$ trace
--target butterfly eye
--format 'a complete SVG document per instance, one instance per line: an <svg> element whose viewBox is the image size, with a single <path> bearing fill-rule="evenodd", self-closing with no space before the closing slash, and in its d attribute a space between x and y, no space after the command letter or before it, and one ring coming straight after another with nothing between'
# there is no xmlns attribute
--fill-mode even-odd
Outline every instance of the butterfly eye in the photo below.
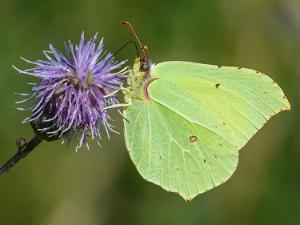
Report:
<svg viewBox="0 0 300 225"><path fill-rule="evenodd" d="M150 67L149 66L147 63L143 62L142 64L141 62L140 70L143 71L148 71Z"/></svg>

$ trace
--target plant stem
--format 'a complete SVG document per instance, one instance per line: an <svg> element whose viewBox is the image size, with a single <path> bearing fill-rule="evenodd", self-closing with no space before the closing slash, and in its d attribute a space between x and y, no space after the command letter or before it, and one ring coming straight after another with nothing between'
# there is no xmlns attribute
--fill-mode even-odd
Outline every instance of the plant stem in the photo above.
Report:
<svg viewBox="0 0 300 225"><path fill-rule="evenodd" d="M4 173L9 172L9 170L17 164L20 160L24 158L30 153L41 143L43 139L40 136L36 135L29 141L30 142L25 143L21 146L18 146L17 152L8 160L2 165L0 167L0 175L2 175Z"/></svg>

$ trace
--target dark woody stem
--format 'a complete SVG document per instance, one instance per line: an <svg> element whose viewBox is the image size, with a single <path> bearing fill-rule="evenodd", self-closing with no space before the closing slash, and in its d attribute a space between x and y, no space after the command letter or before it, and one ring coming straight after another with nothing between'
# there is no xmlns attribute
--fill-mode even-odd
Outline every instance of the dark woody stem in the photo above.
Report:
<svg viewBox="0 0 300 225"><path fill-rule="evenodd" d="M9 172L9 170L17 164L20 160L24 158L36 148L43 140L39 135L35 135L27 144L24 138L19 138L17 141L17 152L9 159L2 165L0 167L0 175L2 175L4 173Z"/></svg>

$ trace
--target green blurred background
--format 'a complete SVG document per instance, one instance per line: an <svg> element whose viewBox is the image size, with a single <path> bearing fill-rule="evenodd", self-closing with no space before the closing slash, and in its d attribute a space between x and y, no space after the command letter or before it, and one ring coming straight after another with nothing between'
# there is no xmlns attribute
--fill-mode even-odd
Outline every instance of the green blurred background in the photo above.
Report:
<svg viewBox="0 0 300 225"><path fill-rule="evenodd" d="M59 49L63 50L64 46L63 42L68 39L78 42L83 29L90 38L96 32L105 37L106 48L113 52L132 37L119 23L125 18L133 23L145 43L148 44L153 61L182 60L221 65L236 65L256 69L269 75L278 82L288 97L292 105L292 111L282 113L274 117L247 145L241 152L238 169L230 180L221 186L200 196L188 203L175 194L166 192L141 178L127 155L122 134L113 136L111 141L105 140L101 149L93 145L90 151L82 150L76 153L74 144L68 147L59 143L43 143L39 148L7 174L0 177L0 225L154 225L158 224L171 225L215 225L219 224L292 225L300 224L300 147L300 87L300 0L196 0L192 1L168 0L149 0L145 1L123 0L53 0L49 1L33 0L0 0L0 101L1 105L0 118L0 163L15 153L15 141L18 136L32 137L32 132L28 125L19 124L27 114L14 110L14 102L19 98L12 94L17 91L26 91L30 88L25 84L30 78L18 76L11 66L13 64L21 68L29 67L18 58L23 56L29 59L38 59L42 57L41 51L48 48L48 42L52 43ZM117 58L129 58L131 64L135 56L134 48L127 48ZM120 132L122 132L122 120L116 113L114 118Z"/></svg>

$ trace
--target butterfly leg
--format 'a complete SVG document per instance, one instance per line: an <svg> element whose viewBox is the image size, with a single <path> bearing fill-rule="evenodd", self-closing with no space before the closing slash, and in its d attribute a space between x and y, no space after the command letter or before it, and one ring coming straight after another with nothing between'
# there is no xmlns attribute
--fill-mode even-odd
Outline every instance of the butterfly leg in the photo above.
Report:
<svg viewBox="0 0 300 225"><path fill-rule="evenodd" d="M118 109L117 111L123 118L125 120L128 122L129 122L129 119L125 116L123 112L122 112Z"/></svg>
<svg viewBox="0 0 300 225"><path fill-rule="evenodd" d="M127 107L131 105L131 103L120 103L122 104L117 104L109 106L104 108L104 110L116 108L120 108Z"/></svg>
<svg viewBox="0 0 300 225"><path fill-rule="evenodd" d="M110 97L115 95L116 94L120 91L122 91L124 95L125 94L126 94L130 92L130 89L124 87L120 87L120 88L104 96L104 98Z"/></svg>

